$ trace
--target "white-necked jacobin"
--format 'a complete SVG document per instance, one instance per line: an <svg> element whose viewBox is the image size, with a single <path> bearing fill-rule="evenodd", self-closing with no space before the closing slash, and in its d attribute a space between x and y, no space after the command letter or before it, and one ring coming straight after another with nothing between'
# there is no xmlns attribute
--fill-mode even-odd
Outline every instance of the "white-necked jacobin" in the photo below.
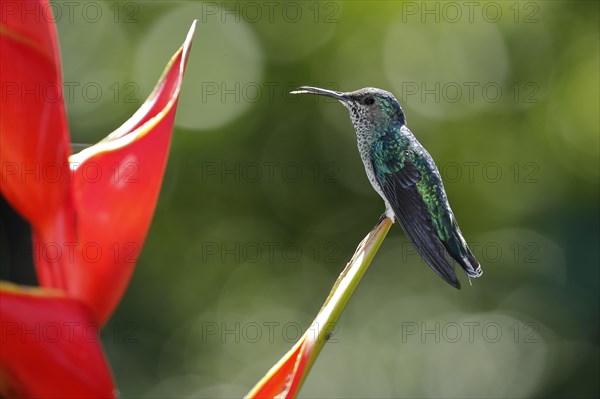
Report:
<svg viewBox="0 0 600 399"><path fill-rule="evenodd" d="M456 275L452 259L459 263L469 277L478 277L482 275L481 267L462 235L448 201L439 172L431 156L419 142L408 128L403 110L396 98L389 92L375 88L365 88L351 92L341 92L306 86L302 86L292 94L307 93L331 97L340 101L349 111L351 120L356 131L359 153L365 167L368 179L377 193L384 199L386 210L384 214L394 222L394 217L398 219L408 237L427 264L443 279L456 288L461 288Z"/></svg>

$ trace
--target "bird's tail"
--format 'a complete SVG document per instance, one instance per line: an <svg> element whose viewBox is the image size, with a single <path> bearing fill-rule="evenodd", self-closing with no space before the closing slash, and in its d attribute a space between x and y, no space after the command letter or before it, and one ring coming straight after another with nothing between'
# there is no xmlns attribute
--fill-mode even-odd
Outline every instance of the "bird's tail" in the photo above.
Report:
<svg viewBox="0 0 600 399"><path fill-rule="evenodd" d="M477 260L464 239L460 230L455 223L451 236L447 240L443 242L449 254L453 257L455 261L459 263L468 276L475 278L480 277L483 273L480 263Z"/></svg>
<svg viewBox="0 0 600 399"><path fill-rule="evenodd" d="M466 246L466 256L462 257L457 260L469 277L475 278L480 277L483 273L482 269L480 264L475 257L468 246Z"/></svg>

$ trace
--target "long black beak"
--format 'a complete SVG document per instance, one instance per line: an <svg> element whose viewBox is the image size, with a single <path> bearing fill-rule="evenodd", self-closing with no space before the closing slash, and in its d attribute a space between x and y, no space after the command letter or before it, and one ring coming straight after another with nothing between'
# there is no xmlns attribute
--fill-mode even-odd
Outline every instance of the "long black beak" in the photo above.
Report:
<svg viewBox="0 0 600 399"><path fill-rule="evenodd" d="M345 93L319 88L307 86L301 86L296 90L291 92L291 94L312 94L321 95L337 99L344 102L348 101L348 99L345 95Z"/></svg>

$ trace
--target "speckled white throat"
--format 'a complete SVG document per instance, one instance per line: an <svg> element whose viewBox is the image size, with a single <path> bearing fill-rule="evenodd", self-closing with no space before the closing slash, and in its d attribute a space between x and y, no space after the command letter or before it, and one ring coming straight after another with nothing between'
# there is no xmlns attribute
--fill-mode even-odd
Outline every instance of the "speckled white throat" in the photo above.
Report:
<svg viewBox="0 0 600 399"><path fill-rule="evenodd" d="M375 139L371 133L373 122L369 117L368 109L361 105L351 102L346 102L339 100L349 111L350 117L356 133L357 139L357 145L361 159L363 163L369 181L374 189L380 196L383 200L385 205L385 215L395 223L395 214L391 206L386 198L380 185L376 178L371 162L370 150Z"/></svg>

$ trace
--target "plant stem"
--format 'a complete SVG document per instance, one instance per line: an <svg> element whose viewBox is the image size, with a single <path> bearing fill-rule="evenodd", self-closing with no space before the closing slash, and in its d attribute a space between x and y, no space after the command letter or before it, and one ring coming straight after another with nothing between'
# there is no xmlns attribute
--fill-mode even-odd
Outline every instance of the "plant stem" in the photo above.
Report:
<svg viewBox="0 0 600 399"><path fill-rule="evenodd" d="M338 320L374 257L392 225L392 221L388 218L383 218L359 244L353 256L339 276L319 313L313 322L309 331L316 332L316 338L310 351L307 363L300 381L299 387L303 382L327 340L328 335L332 332Z"/></svg>

